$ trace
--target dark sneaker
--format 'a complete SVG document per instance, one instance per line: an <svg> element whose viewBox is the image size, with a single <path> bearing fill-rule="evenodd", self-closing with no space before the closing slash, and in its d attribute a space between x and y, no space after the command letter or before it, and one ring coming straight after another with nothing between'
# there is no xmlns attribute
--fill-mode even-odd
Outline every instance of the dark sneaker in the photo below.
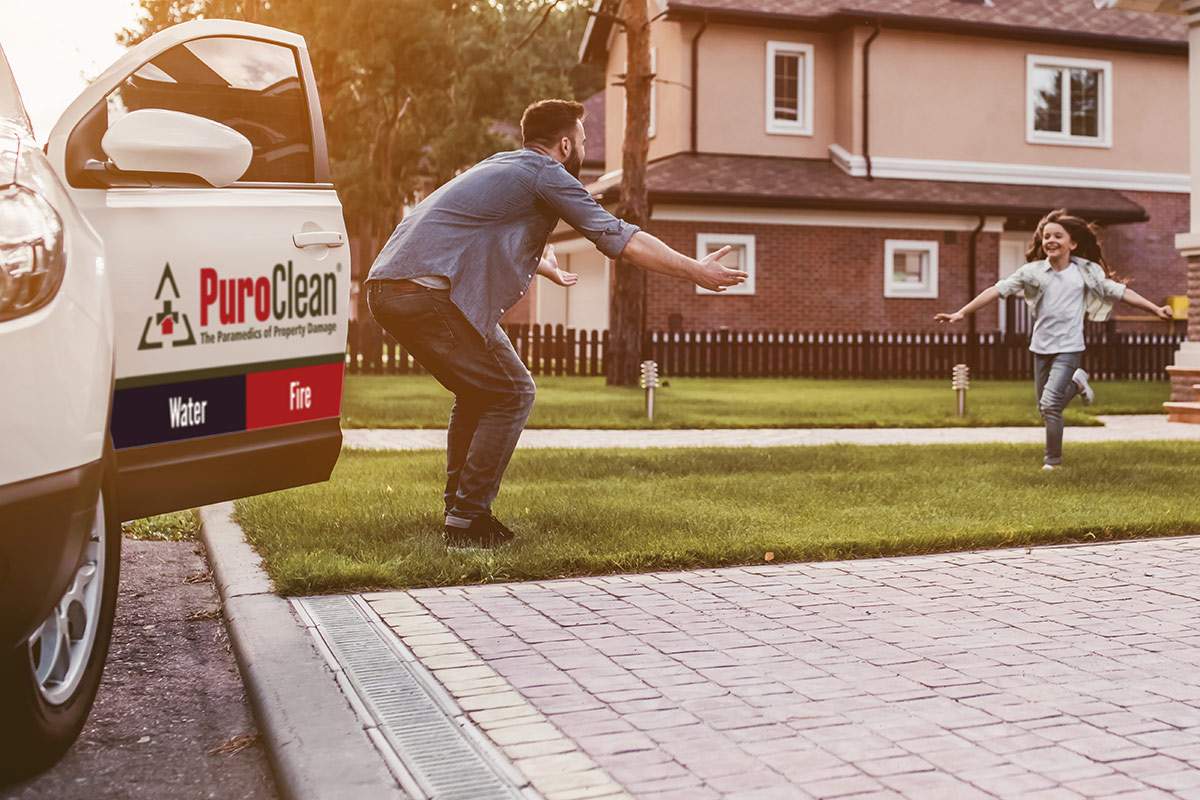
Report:
<svg viewBox="0 0 1200 800"><path fill-rule="evenodd" d="M448 549L492 549L509 543L515 538L515 534L489 514L475 518L469 528L461 528L448 525L444 526L444 540Z"/></svg>
<svg viewBox="0 0 1200 800"><path fill-rule="evenodd" d="M500 545L509 543L515 539L515 533L493 516L489 515L488 518L492 527L492 536Z"/></svg>

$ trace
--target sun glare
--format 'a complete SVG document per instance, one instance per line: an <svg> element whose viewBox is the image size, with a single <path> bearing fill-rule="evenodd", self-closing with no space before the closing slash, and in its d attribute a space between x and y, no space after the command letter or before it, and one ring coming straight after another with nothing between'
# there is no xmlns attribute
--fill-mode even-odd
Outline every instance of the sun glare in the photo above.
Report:
<svg viewBox="0 0 1200 800"><path fill-rule="evenodd" d="M81 90L123 52L123 47L116 42L116 33L134 23L138 17L138 7L135 0L0 0L0 41L12 69L39 141L45 141L58 117Z"/></svg>

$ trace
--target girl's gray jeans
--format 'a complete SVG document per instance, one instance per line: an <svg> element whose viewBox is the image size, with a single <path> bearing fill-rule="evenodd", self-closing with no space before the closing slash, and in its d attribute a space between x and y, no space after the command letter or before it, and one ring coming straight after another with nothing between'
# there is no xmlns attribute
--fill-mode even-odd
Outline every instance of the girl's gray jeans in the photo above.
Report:
<svg viewBox="0 0 1200 800"><path fill-rule="evenodd" d="M1050 465L1060 465L1062 460L1063 423L1063 410L1080 390L1073 379L1074 372L1081 366L1082 352L1051 354L1034 354L1034 372L1036 396L1039 410L1045 423L1046 439L1044 463Z"/></svg>

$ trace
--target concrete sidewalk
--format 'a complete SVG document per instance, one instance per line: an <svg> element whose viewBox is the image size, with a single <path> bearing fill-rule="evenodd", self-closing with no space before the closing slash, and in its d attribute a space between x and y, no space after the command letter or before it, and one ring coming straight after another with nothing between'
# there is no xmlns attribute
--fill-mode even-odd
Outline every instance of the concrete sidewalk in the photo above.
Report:
<svg viewBox="0 0 1200 800"><path fill-rule="evenodd" d="M1031 444L1044 442L1044 429L1039 427L982 427L978 428L780 429L628 430L554 429L526 429L522 435L519 448L641 448L664 447L756 447L811 446L840 444L865 445L982 444L986 443ZM1114 415L1097 417L1104 427L1068 427L1065 436L1067 443L1164 440L1181 441L1200 441L1200 425L1167 422L1165 415ZM347 429L343 431L345 447L372 450L440 450L446 447L446 430L382 429Z"/></svg>
<svg viewBox="0 0 1200 800"><path fill-rule="evenodd" d="M545 797L659 800L768 800L772 798L1023 798L1200 798L1200 536L1099 545L724 569L382 593L363 596L506 757Z"/></svg>

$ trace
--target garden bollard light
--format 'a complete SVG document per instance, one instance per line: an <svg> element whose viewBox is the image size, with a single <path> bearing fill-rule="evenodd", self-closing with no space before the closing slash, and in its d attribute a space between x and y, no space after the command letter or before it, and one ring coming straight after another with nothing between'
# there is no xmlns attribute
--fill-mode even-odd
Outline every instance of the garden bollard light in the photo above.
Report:
<svg viewBox="0 0 1200 800"><path fill-rule="evenodd" d="M646 391L646 407L648 419L653 422L654 414L654 403L655 389L659 387L660 383L658 373L658 365L654 360L642 361L640 384Z"/></svg>
<svg viewBox="0 0 1200 800"><path fill-rule="evenodd" d="M957 415L963 418L966 414L966 398L969 387L969 367L965 364L956 364L952 370L952 388L956 391L957 397Z"/></svg>

